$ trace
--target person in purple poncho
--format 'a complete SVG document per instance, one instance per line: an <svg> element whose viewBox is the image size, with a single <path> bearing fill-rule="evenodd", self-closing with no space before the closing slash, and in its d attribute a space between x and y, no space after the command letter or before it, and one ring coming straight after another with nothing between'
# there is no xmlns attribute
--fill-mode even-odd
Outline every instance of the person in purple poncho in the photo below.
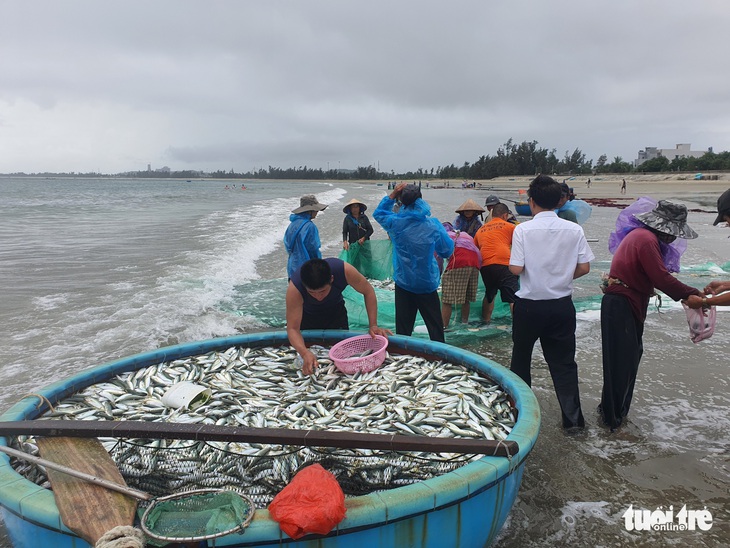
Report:
<svg viewBox="0 0 730 548"><path fill-rule="evenodd" d="M675 300L685 299L692 295L699 295L700 291L677 280L670 272L679 272L679 259L686 246L684 240L697 238L697 234L687 225L687 207L663 200L655 204L650 198L642 198L620 213L616 228L609 238L609 249L614 255L608 276L603 279L603 295L601 306L601 320L603 375L603 384L601 402L598 408L602 421L613 430L623 423L629 411L640 361L643 353L643 332L650 297L659 289Z"/></svg>

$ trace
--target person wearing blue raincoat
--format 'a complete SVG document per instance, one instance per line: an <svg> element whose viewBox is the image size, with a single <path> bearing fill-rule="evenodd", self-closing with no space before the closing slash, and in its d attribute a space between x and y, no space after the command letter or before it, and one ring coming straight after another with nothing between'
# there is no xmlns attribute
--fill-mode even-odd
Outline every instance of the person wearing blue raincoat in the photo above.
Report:
<svg viewBox="0 0 730 548"><path fill-rule="evenodd" d="M288 256L287 273L289 279L306 261L316 258L321 258L319 232L313 221L317 213L326 209L327 205L321 204L314 195L305 195L300 198L300 207L293 210L289 218L290 222L283 239Z"/></svg>
<svg viewBox="0 0 730 548"><path fill-rule="evenodd" d="M591 207L586 201L575 199L575 195L572 193L572 189L565 183L560 183L561 189L561 198L555 211L560 218L582 225L590 218L592 211Z"/></svg>
<svg viewBox="0 0 730 548"><path fill-rule="evenodd" d="M421 198L420 186L401 183L388 195L384 197L374 212L373 217L387 232L393 244L393 278L395 282L395 301L396 333L409 336L413 333L417 311L421 314L428 331L431 340L444 342L444 329L437 289L440 282L440 271L436 261L435 254L444 259L452 256L454 249L454 243L440 222L431 216L430 206ZM393 211L398 198L402 204L398 211Z"/></svg>

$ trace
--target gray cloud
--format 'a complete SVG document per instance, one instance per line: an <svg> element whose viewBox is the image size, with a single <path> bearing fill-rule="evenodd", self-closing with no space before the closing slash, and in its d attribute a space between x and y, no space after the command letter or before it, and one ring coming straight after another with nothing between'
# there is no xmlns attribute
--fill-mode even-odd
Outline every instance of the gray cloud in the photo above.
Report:
<svg viewBox="0 0 730 548"><path fill-rule="evenodd" d="M694 149L730 150L730 76L723 69L730 12L720 0L591 3L578 0L504 3L469 1L448 4L430 0L356 3L333 0L229 2L172 1L107 3L44 0L26 3L3 1L0 6L0 171L123 171L167 164L174 169L249 169L272 166L349 167L380 164L381 169L398 171L472 161L495 150L508 139L533 140L562 154L579 146L591 159L603 154L633 159L640 148L691 142Z"/></svg>

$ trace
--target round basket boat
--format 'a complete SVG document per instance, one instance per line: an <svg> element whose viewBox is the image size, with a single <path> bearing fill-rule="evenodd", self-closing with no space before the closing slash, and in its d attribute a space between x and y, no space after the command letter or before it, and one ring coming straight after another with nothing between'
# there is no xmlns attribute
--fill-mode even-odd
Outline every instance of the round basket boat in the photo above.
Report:
<svg viewBox="0 0 730 548"><path fill-rule="evenodd" d="M524 216L532 216L532 212L530 207L527 202L515 202L515 210L517 215Z"/></svg>
<svg viewBox="0 0 730 548"><path fill-rule="evenodd" d="M519 378L501 365L476 354L444 344L401 336L391 336L388 349L392 353L412 354L462 365L492 379L508 394L518 412L518 418L507 439L519 443L519 452L510 458L485 456L458 469L414 484L346 499L347 516L329 535L310 535L296 541L289 540L266 510L259 510L246 530L216 539L215 546L276 546L283 542L292 547L332 547L344 545L386 547L462 547L487 546L493 542L509 513L519 489L526 460L536 441L540 425L539 406L530 388ZM37 391L47 399L40 405L36 395L24 398L0 417L1 421L32 420L47 411L49 402L53 404L87 387L126 372L138 370L159 363L239 346L252 348L288 344L286 332L276 331L222 338L168 347L126 358L93 368ZM78 547L88 545L63 525L52 492L25 479L10 466L8 457L0 453L0 507L7 531L15 547L30 546ZM354 335L350 331L304 331L305 343L331 346ZM0 437L0 443L6 444L8 439Z"/></svg>

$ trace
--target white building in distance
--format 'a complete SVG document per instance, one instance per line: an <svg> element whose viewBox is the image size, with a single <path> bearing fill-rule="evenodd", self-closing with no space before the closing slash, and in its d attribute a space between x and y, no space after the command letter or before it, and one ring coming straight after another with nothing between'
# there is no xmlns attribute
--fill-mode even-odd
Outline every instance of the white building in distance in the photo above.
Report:
<svg viewBox="0 0 730 548"><path fill-rule="evenodd" d="M712 152L712 147L705 151L694 151L690 150L690 143L684 144L677 144L674 149L661 149L654 147L646 147L645 150L640 150L638 153L638 158L634 162L634 167L636 168L646 161L661 156L665 157L671 162L673 159L681 157L693 157L697 158L701 157L708 152Z"/></svg>

